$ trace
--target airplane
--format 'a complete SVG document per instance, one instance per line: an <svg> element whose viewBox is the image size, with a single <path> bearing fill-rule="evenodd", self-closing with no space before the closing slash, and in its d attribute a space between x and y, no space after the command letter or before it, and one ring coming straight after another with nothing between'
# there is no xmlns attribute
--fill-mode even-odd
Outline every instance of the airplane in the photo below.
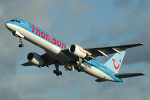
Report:
<svg viewBox="0 0 150 100"><path fill-rule="evenodd" d="M28 61L27 62L22 64L22 66L36 66L40 68L45 66L48 67L53 64L55 65L56 70L52 70L54 71L52 72L58 76L62 75L62 73L59 69L59 66L64 65L65 71L70 70L68 71L76 70L79 72L84 72L96 78L96 82L112 81L113 82L123 82L122 78L126 78L144 75L144 73L118 73L124 58L126 51L126 49L143 45L143 43L132 44L115 46L102 47L92 48L84 48L76 44L69 45L52 35L46 32L32 24L24 20L15 18L9 21L5 24L7 28L11 33L13 35L21 39L18 41L20 42L19 46L20 48L24 46L23 41L22 43L23 39L24 39L36 45L44 50L46 52L42 55L40 55L34 52L30 52L27 56ZM101 56L109 57L107 56L110 54L115 54L104 64L103 64L96 60L96 57Z"/></svg>

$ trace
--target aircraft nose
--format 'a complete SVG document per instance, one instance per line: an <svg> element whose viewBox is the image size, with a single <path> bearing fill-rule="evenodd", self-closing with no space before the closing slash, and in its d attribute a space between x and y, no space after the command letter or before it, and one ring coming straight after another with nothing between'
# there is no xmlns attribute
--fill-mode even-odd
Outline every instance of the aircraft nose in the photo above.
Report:
<svg viewBox="0 0 150 100"><path fill-rule="evenodd" d="M9 23L7 22L6 21L5 25L8 29L9 27Z"/></svg>
<svg viewBox="0 0 150 100"><path fill-rule="evenodd" d="M6 22L5 25L7 28L7 29L11 31L11 24L8 22Z"/></svg>

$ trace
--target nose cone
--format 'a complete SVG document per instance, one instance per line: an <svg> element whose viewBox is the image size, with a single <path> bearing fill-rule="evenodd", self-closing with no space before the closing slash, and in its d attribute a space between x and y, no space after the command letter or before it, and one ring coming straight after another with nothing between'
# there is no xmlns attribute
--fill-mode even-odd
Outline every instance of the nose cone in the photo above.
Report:
<svg viewBox="0 0 150 100"><path fill-rule="evenodd" d="M5 25L7 28L7 29L11 31L12 30L11 27L13 25L8 22L6 22Z"/></svg>
<svg viewBox="0 0 150 100"><path fill-rule="evenodd" d="M5 25L8 29L9 27L9 22L6 22Z"/></svg>

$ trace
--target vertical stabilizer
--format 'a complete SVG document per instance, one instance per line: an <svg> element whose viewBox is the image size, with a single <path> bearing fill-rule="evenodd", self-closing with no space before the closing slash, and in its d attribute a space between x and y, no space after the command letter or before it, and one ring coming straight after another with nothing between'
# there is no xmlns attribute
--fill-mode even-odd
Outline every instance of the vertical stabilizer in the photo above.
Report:
<svg viewBox="0 0 150 100"><path fill-rule="evenodd" d="M122 51L122 52L114 54L104 65L106 66L115 73L117 74L118 73L122 63L123 59L125 55L125 51Z"/></svg>

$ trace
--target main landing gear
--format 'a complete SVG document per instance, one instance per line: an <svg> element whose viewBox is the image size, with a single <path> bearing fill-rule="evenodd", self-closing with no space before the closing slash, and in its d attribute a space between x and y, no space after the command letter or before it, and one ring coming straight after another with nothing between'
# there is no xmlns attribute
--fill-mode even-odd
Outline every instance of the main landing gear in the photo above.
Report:
<svg viewBox="0 0 150 100"><path fill-rule="evenodd" d="M59 71L59 66L57 61L55 64L56 70L52 70L54 71L52 72L58 76L63 74L61 73L63 72Z"/></svg>
<svg viewBox="0 0 150 100"><path fill-rule="evenodd" d="M20 48L25 46L24 45L22 42L22 39L24 38L20 38L19 42L22 44L19 44L19 46Z"/></svg>

